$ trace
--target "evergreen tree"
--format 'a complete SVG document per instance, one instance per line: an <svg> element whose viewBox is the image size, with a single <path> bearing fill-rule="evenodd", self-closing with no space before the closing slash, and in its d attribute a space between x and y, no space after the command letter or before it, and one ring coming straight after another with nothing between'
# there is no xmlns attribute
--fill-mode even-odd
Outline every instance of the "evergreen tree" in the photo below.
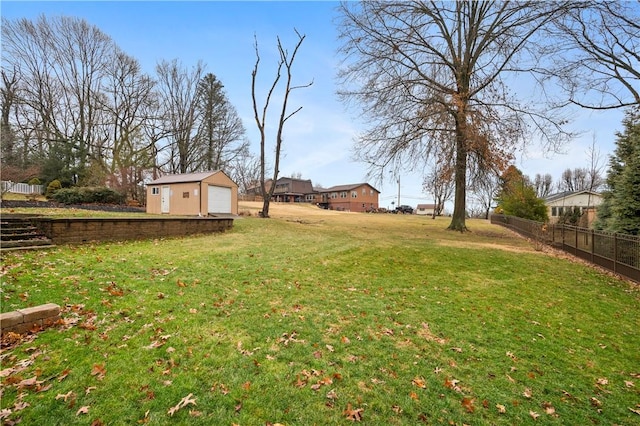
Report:
<svg viewBox="0 0 640 426"><path fill-rule="evenodd" d="M604 200L598 211L598 220L596 224L596 228L636 235L640 234L640 108L628 111L623 121L624 131L617 134L616 148L610 159L607 177L607 184L609 189L604 195Z"/></svg>

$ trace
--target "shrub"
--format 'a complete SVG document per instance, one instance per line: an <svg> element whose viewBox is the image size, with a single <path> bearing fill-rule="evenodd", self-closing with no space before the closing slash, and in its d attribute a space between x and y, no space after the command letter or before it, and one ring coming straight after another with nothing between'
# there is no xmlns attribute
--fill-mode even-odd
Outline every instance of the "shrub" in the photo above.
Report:
<svg viewBox="0 0 640 426"><path fill-rule="evenodd" d="M96 203L107 204L122 204L125 199L124 195L111 189L102 187L97 188L89 187L75 187L71 188L61 189L57 191L51 196L55 201L66 204Z"/></svg>
<svg viewBox="0 0 640 426"><path fill-rule="evenodd" d="M47 187L46 194L47 197L51 197L58 191L62 188L61 182L57 179L55 179L49 183Z"/></svg>
<svg viewBox="0 0 640 426"><path fill-rule="evenodd" d="M30 185L41 185L41 180L36 177L35 177L31 179L27 182Z"/></svg>

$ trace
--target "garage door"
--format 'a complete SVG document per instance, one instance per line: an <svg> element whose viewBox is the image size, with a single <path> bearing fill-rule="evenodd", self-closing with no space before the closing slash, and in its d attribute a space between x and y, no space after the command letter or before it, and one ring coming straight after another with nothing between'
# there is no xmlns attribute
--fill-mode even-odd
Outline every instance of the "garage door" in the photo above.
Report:
<svg viewBox="0 0 640 426"><path fill-rule="evenodd" d="M210 185L208 188L208 213L231 213L231 188Z"/></svg>

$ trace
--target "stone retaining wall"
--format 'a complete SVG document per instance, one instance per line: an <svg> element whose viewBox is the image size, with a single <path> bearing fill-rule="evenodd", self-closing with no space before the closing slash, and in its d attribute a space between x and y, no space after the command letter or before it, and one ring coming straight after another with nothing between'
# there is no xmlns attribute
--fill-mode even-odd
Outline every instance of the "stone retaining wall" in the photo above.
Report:
<svg viewBox="0 0 640 426"><path fill-rule="evenodd" d="M21 334L31 331L36 331L53 325L58 321L60 313L60 307L56 304L50 303L43 305L21 309L14 311L0 314L0 334L3 335L9 332Z"/></svg>
<svg viewBox="0 0 640 426"><path fill-rule="evenodd" d="M221 217L204 217L186 218L168 217L118 218L56 218L35 217L30 220L36 226L55 244L76 244L94 241L122 241L136 239L171 237L221 232L231 229L233 225L233 218Z"/></svg>

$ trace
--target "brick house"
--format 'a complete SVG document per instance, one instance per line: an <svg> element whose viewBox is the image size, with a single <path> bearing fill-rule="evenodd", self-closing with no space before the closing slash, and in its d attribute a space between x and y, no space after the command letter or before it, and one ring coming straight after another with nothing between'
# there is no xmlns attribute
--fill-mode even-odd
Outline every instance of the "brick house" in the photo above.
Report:
<svg viewBox="0 0 640 426"><path fill-rule="evenodd" d="M193 215L238 214L238 187L232 179L221 170L205 172L184 174L166 175L147 184L147 201L146 212L154 214Z"/></svg>
<svg viewBox="0 0 640 426"><path fill-rule="evenodd" d="M367 183L358 183L356 184L340 185L327 188L316 188L314 193L309 194L308 201L313 202L326 209L343 211L358 212L369 212L378 209L378 197L381 192Z"/></svg>

